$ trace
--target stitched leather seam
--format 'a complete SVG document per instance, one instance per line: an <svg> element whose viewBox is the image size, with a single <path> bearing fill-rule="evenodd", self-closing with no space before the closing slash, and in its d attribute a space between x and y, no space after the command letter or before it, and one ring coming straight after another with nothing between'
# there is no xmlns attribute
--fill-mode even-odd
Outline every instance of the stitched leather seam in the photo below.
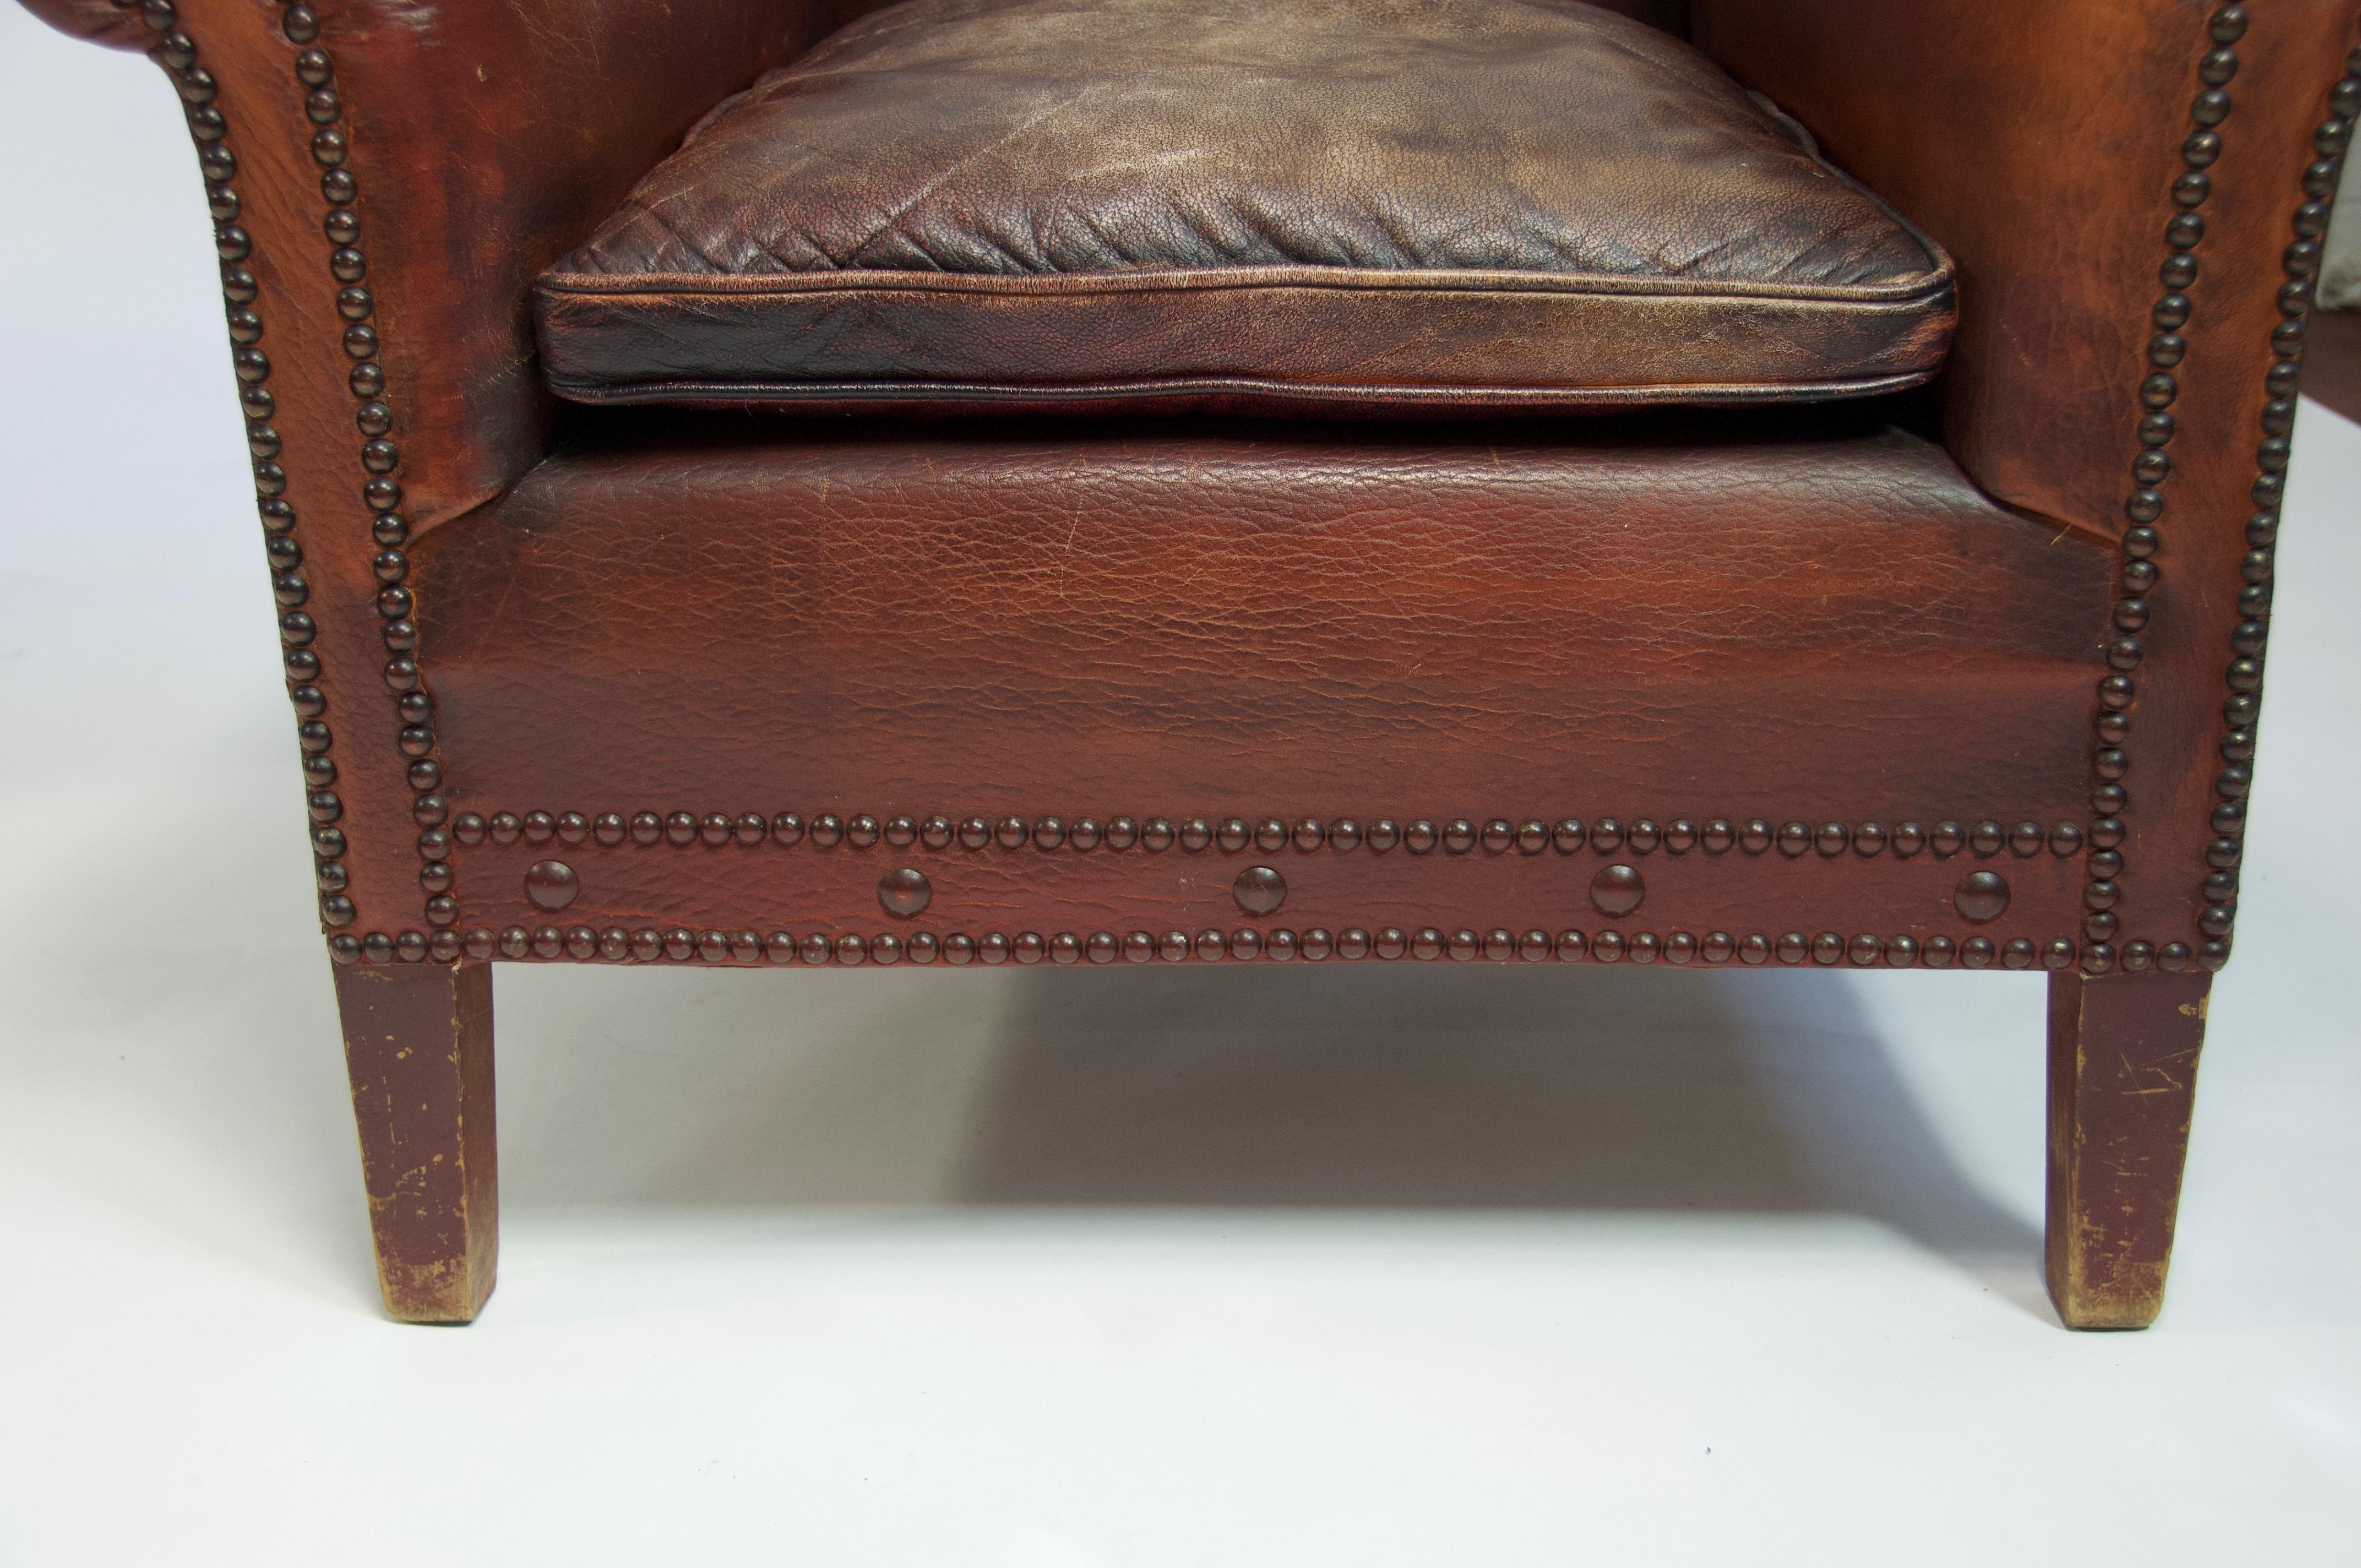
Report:
<svg viewBox="0 0 2361 1568"><path fill-rule="evenodd" d="M1916 303L1949 295L1956 283L1949 269L1887 284L1849 286L1753 283L1661 277L1454 269L1369 269L1301 266L1046 275L972 274L893 270L732 275L697 273L546 273L533 285L541 294L657 299L773 297L870 291L994 294L1049 298L1088 298L1161 292L1202 293L1280 291L1591 296L1882 304Z"/></svg>
<svg viewBox="0 0 2361 1568"><path fill-rule="evenodd" d="M1103 398L1132 400L1143 395L1260 394L1332 402L1429 400L1541 407L1663 402L1664 387L1529 388L1427 386L1349 386L1247 378L1180 378L1165 380L1027 384L976 382L793 382L757 380L609 382L552 375L550 386L572 401L620 405L709 398L742 401L751 398L782 401L825 400L889 403L959 399L992 399L1017 402ZM1685 402L1731 403L1783 399L1799 390L1856 396L1903 390L1924 384L1940 372L1938 364L1926 369L1866 379L1690 385L1680 388Z"/></svg>

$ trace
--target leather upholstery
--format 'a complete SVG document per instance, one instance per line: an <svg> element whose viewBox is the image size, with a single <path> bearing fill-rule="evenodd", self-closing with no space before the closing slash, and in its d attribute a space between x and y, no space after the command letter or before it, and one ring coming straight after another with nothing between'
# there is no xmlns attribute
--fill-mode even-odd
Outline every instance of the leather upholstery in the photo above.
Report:
<svg viewBox="0 0 2361 1568"><path fill-rule="evenodd" d="M2288 444L2320 235L2361 104L2360 0L2092 0L2066 8L2018 0L1699 0L1700 36L1830 130L1839 150L1960 242L1979 313L1948 401L1949 440L1998 501L1927 440L1877 426L1917 402L1724 415L1313 433L1210 424L820 428L817 421L573 410L546 460L520 285L703 106L850 0L151 0L140 9L200 145L263 518L388 1304L402 1318L464 1320L483 1305L495 1237L489 959L751 965L1422 959L2045 968L2052 972L2048 1282L2070 1325L2139 1327L2159 1306L2210 974L2229 960ZM119 22L86 2L34 0L71 30L122 43ZM1627 30L1633 60L1670 46Z"/></svg>
<svg viewBox="0 0 2361 1568"><path fill-rule="evenodd" d="M1867 425L1834 439L1723 418L1642 429L1621 420L1563 430L1380 427L1335 435L1193 424L897 435L763 428L725 440L705 417L635 411L629 443L551 459L495 504L426 543L415 565L453 810L1225 816L1802 817L1816 821L2078 820L2083 809L2088 712L2113 568L2105 550L1994 507L1930 444ZM461 860L470 906L513 894L514 876L475 877Z"/></svg>
<svg viewBox="0 0 2361 1568"><path fill-rule="evenodd" d="M1571 0L911 0L863 18L719 112L538 289L550 381L563 395L591 401L1223 402L1374 409L1799 399L1889 389L1927 378L1939 367L1953 310L1948 261L1685 44L1641 23Z"/></svg>
<svg viewBox="0 0 2361 1568"><path fill-rule="evenodd" d="M368 250L389 380L397 391L406 510L415 527L431 527L493 493L539 459L546 433L549 397L535 371L528 289L533 275L573 245L715 104L789 56L810 34L797 0L510 0L421 5L412 0L346 0L322 11L322 40L335 60L340 90L353 106L351 164L365 193ZM257 9L242 0L181 0L181 11L204 37L226 31L209 14ZM289 64L267 52L253 60L256 100L277 106Z"/></svg>
<svg viewBox="0 0 2361 1568"><path fill-rule="evenodd" d="M1962 280L1960 332L1946 380L1946 442L1978 481L2003 499L2079 526L2120 532L2139 419L2158 275L2188 136L2213 6L2168 0L1697 0L1697 38L1741 81L1772 95L1812 130L1830 156L1901 209L1957 257ZM2250 431L2267 360L2290 209L2300 197L2285 161L2306 147L2325 109L2320 84L2352 45L2354 0L2292 0L2263 9L2240 42L2220 161L2209 170L2202 308L2186 326L2190 387L2235 400L2175 409L2185 426ZM2211 510L2235 522L2250 473L2231 480ZM2227 466L2251 468L2250 441L2224 445ZM2224 245L2249 243L2253 253L2216 261Z"/></svg>
<svg viewBox="0 0 2361 1568"><path fill-rule="evenodd" d="M1944 389L1943 439L1969 474L2000 499L2102 535L2120 535L2146 512L2144 491L2165 498L2141 663L2118 918L2122 931L2193 935L2194 885L2221 862L2227 666L2255 643L2248 585L2267 576L2284 444L2272 439L2294 412L2290 388L2272 373L2291 323L2296 212L2336 170L2316 140L2361 23L2356 0L2300 0L2245 7L2224 86L2209 84L2224 45L2214 30L2218 6L2174 0L1697 0L1697 38L1740 77L1791 107L1839 159L1956 253L1961 269L1962 321ZM2168 331L2169 225L2193 216L2202 225L2187 319ZM2140 471L2149 378L2169 371L2169 476L2154 490ZM2200 170L2187 158L2209 118L2219 155Z"/></svg>

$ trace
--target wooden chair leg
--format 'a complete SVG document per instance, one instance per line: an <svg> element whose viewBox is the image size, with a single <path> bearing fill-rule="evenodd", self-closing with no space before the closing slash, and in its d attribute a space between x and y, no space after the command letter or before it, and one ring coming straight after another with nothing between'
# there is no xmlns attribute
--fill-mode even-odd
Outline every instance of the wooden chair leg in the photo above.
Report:
<svg viewBox="0 0 2361 1568"><path fill-rule="evenodd" d="M337 968L335 974L383 1299L392 1317L415 1322L464 1323L476 1318L493 1288L497 1255L497 1201L490 968L484 964L453 968L403 964Z"/></svg>
<svg viewBox="0 0 2361 1568"><path fill-rule="evenodd" d="M2048 1291L2066 1326L2077 1329L2137 1329L2150 1324L2162 1308L2212 975L2138 975L2091 979L2062 972L2050 979L2048 1026L2049 1091L2046 1268Z"/></svg>

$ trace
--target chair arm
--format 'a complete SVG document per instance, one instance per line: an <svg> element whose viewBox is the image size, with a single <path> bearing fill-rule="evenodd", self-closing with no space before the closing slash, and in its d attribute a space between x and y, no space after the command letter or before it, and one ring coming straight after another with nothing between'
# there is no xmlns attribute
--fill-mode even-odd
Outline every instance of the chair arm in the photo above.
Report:
<svg viewBox="0 0 2361 1568"><path fill-rule="evenodd" d="M1812 129L1830 154L1947 246L1960 263L1961 318L1947 389L1947 440L1966 468L2000 499L2081 527L2120 533L2149 354L2167 237L2183 175L2201 175L2210 193L2191 213L2205 229L2185 366L2175 366L2187 400L2174 405L2183 425L2224 438L2246 458L2247 404L2262 384L2295 186L2355 28L2355 0L2293 0L2225 8L2178 0L1696 0L1697 41L1744 82L1765 93ZM2184 142L2210 129L2221 138L2219 160L2199 169L2184 163ZM2215 84L2204 61L2217 49L2235 57L2235 75ZM2224 23L2227 42L2211 36L2219 9L2252 12L2246 24ZM2224 96L2192 115L2198 95L2214 89Z"/></svg>
<svg viewBox="0 0 2361 1568"><path fill-rule="evenodd" d="M494 4L420 5L412 0L312 0L320 20L314 46L331 57L354 176L385 367L403 438L406 506L414 525L425 528L492 495L539 458L550 405L536 371L529 307L530 280L585 236L705 113L800 47L805 0L500 0ZM303 106L292 45L277 37L256 40L259 72L281 104ZM266 15L268 34L279 34L280 0L180 0L183 16L229 9ZM318 207L319 166L288 170L307 206Z"/></svg>
<svg viewBox="0 0 2361 1568"><path fill-rule="evenodd" d="M151 46L154 38L137 10L118 5L115 0L22 0L22 4L38 19L70 36L115 49L143 49Z"/></svg>
<svg viewBox="0 0 2361 1568"><path fill-rule="evenodd" d="M1823 139L1829 152L1949 248L1960 265L1960 326L1945 387L1946 444L1985 489L2017 506L2121 540L2124 575L2111 625L2092 628L2114 669L2094 696L2093 856L2085 963L2163 961L2169 941L2190 961L2218 968L2228 953L2282 492L2304 332L2328 213L2361 101L2360 0L1697 0L1696 39L1741 80L1773 96Z"/></svg>
<svg viewBox="0 0 2361 1568"><path fill-rule="evenodd" d="M438 920L449 885L432 682L421 671L406 552L423 531L490 497L542 457L550 407L534 363L527 304L531 278L582 237L713 104L791 53L801 0L147 0L108 8L133 18L183 102L207 187L302 747L325 922L338 958L456 956ZM86 36L123 42L98 4L40 0L40 14Z"/></svg>

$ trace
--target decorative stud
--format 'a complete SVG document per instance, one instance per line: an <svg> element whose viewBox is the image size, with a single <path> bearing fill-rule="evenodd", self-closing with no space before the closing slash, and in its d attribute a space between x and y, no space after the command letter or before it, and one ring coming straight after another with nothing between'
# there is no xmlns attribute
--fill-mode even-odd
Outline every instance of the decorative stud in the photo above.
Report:
<svg viewBox="0 0 2361 1568"><path fill-rule="evenodd" d="M524 872L524 891L529 900L539 908L550 911L563 909L574 902L579 892L579 877L571 866L560 861L545 860L534 863Z"/></svg>
<svg viewBox="0 0 2361 1568"><path fill-rule="evenodd" d="M2012 894L2008 883L2000 873L1986 871L1970 872L1960 883L1953 896L1954 905L1960 916L1972 924L1987 924L2001 917L2010 905Z"/></svg>
<svg viewBox="0 0 2361 1568"><path fill-rule="evenodd" d="M1589 891L1590 901L1600 914L1609 918L1620 918L1635 912L1643 901L1646 890L1642 875L1633 866L1616 862L1600 870L1592 881Z"/></svg>
<svg viewBox="0 0 2361 1568"><path fill-rule="evenodd" d="M1242 911L1251 916L1267 916L1276 913L1284 904L1288 890L1284 878L1277 870L1266 865L1256 865L1244 869L1235 880L1232 890L1235 901Z"/></svg>
<svg viewBox="0 0 2361 1568"><path fill-rule="evenodd" d="M931 903L931 886L928 878L917 870L905 867L887 872L880 879L877 888L878 902L887 913L901 918L911 918L924 912Z"/></svg>

